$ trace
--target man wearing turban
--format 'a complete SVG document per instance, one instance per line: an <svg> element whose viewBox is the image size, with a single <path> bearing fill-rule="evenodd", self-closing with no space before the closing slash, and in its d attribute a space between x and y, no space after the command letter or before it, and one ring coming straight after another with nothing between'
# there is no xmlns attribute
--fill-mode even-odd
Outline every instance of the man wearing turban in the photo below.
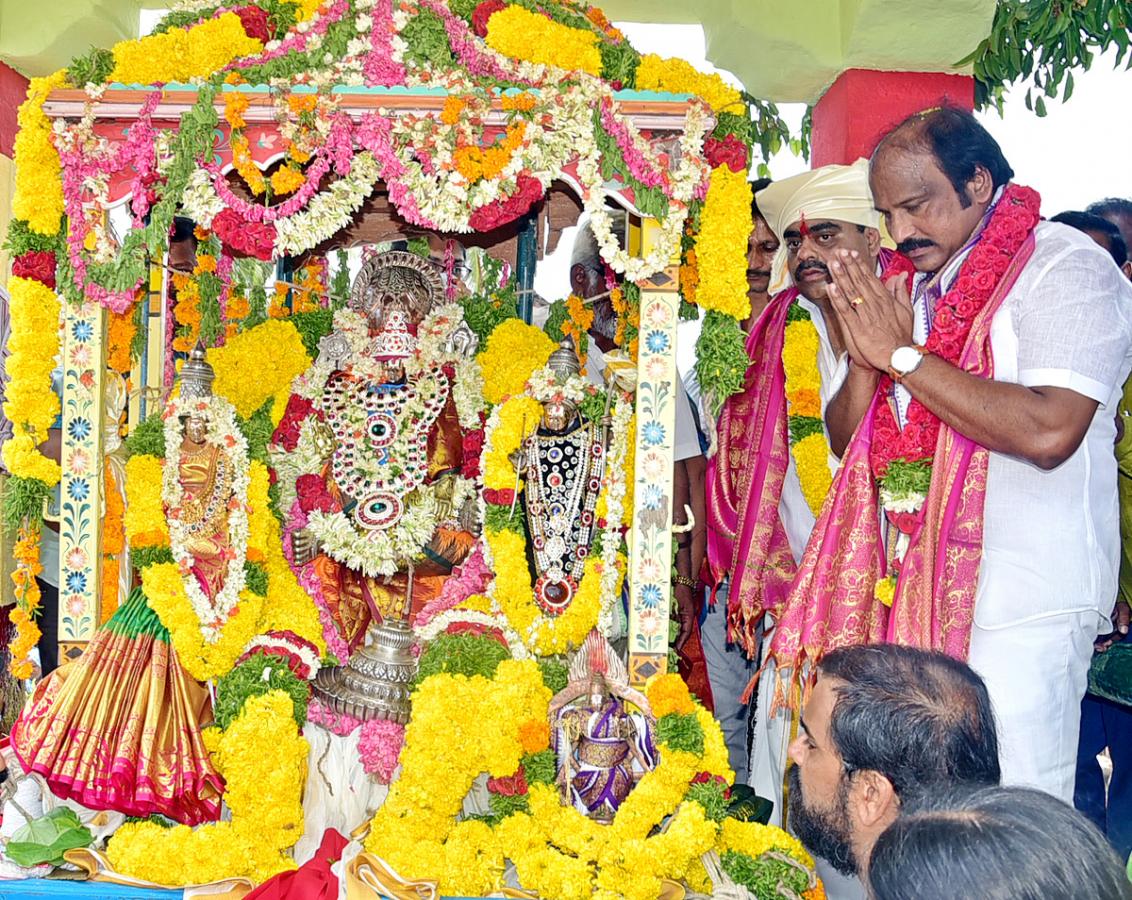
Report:
<svg viewBox="0 0 1132 900"><path fill-rule="evenodd" d="M783 287L749 323L746 348L751 361L743 390L726 401L718 422L718 449L708 470L708 553L713 583L722 589L716 600L727 604L728 637L756 664L761 654L763 626L770 627L790 585L836 466L822 422L825 406L844 382L850 361L829 304L830 264L839 249L855 250L875 267L889 265L894 254L881 248L880 223L869 188L867 160L848 166L831 165L765 186L755 194L752 258L768 244L759 237L777 236L778 248L772 261L769 285ZM789 713L785 709L772 716L774 677L765 677L754 712L754 739L750 749L750 779L758 794L775 801L775 822L782 818L782 790L789 739ZM747 664L740 653L712 653L708 661L715 695L731 670Z"/></svg>

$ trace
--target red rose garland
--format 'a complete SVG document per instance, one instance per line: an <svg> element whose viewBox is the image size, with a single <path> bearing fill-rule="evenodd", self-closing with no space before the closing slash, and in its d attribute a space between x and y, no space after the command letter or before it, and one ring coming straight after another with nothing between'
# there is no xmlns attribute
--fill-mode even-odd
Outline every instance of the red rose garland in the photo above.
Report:
<svg viewBox="0 0 1132 900"><path fill-rule="evenodd" d="M1007 186L978 241L963 263L955 283L936 303L932 329L925 350L957 366L975 319L989 301L1012 260L1040 219L1040 196L1032 189L1012 184ZM909 406L905 428L900 429L889 403L876 403L873 416L873 438L870 450L870 462L874 477L881 481L894 461L931 463L941 424L939 418L914 398ZM894 385L888 375L881 377L880 388L886 396ZM884 280L902 271L889 269L884 274Z"/></svg>

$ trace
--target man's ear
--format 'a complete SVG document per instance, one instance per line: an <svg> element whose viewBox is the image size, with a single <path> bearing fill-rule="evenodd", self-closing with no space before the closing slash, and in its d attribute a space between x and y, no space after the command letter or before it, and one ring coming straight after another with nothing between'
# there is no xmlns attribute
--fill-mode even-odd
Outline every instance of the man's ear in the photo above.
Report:
<svg viewBox="0 0 1132 900"><path fill-rule="evenodd" d="M1121 267L1122 271L1129 280L1132 280L1132 260L1127 260Z"/></svg>
<svg viewBox="0 0 1132 900"><path fill-rule="evenodd" d="M875 228L865 228L865 234L869 258L875 260L879 254L882 244L881 232Z"/></svg>
<svg viewBox="0 0 1132 900"><path fill-rule="evenodd" d="M995 193L994 181L988 169L982 166L976 166L974 174L966 186L969 198L975 203L982 205L989 204Z"/></svg>
<svg viewBox="0 0 1132 900"><path fill-rule="evenodd" d="M570 267L570 284L572 293L578 296L585 297L585 293L587 286L587 272L586 268L583 264L577 263Z"/></svg>
<svg viewBox="0 0 1132 900"><path fill-rule="evenodd" d="M886 827L888 823L895 819L899 811L899 800L891 783L884 775L872 770L863 770L856 773L850 793L850 801L853 817L856 823L865 828L873 828Z"/></svg>

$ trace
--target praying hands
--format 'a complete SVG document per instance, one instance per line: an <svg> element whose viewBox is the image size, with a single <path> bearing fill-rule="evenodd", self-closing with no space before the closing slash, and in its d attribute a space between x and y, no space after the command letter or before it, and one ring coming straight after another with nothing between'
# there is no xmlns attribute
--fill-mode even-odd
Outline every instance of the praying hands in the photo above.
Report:
<svg viewBox="0 0 1132 900"><path fill-rule="evenodd" d="M842 250L830 266L831 283L829 293L851 359L858 366L887 372L894 349L913 344L913 313L911 299L903 276L894 276L884 284L857 251Z"/></svg>

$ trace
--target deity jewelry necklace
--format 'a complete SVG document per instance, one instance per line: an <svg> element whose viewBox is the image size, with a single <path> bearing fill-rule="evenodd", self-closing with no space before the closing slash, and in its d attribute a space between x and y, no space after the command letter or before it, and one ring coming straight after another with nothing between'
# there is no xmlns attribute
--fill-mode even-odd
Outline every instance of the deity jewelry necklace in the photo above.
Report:
<svg viewBox="0 0 1132 900"><path fill-rule="evenodd" d="M194 535L219 531L219 515L226 509L231 491L231 473L226 455L221 452L214 453L208 446L198 450L189 450L183 457L185 464L205 466L209 475L199 496L194 496L186 492L182 504L182 522L189 534ZM215 465L211 463L215 454Z"/></svg>
<svg viewBox="0 0 1132 900"><path fill-rule="evenodd" d="M534 591L536 603L547 616L558 616L568 608L581 580L593 535L594 513L604 473L604 450L600 441L596 440L593 422L586 424L565 435L533 435L526 441L524 467L526 471L527 508L536 568L539 574Z"/></svg>

